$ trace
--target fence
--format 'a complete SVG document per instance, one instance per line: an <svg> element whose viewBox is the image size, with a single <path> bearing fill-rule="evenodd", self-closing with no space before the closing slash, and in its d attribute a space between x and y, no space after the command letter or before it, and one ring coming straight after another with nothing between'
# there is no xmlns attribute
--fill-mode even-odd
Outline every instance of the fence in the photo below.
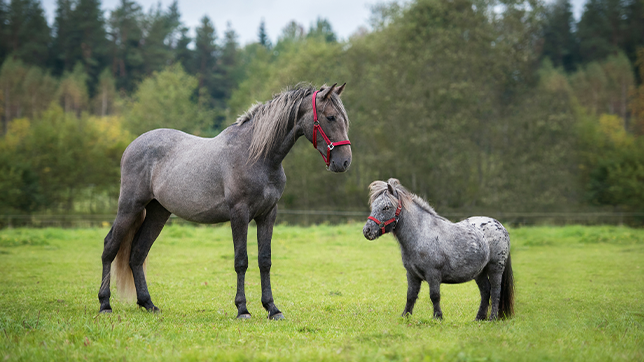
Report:
<svg viewBox="0 0 644 362"><path fill-rule="evenodd" d="M532 213L510 212L485 212L478 214L494 217L506 225L512 226L533 225L563 225L572 224L593 225L604 224L636 226L640 227L644 226L644 213L630 212L536 212ZM110 226L114 219L115 214L91 214L75 215L71 214L51 215L35 215L0 215L0 228L14 227L85 227ZM279 210L277 222L294 225L308 225L324 223L336 224L351 222L364 223L369 213L362 211L305 210ZM445 212L440 214L454 222L478 213ZM170 224L192 224L192 223L172 215L168 222Z"/></svg>

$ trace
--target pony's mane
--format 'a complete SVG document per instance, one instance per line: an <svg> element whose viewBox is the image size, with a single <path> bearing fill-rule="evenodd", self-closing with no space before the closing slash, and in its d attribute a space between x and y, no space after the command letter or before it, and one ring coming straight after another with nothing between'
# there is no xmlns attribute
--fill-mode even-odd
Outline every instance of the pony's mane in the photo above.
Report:
<svg viewBox="0 0 644 362"><path fill-rule="evenodd" d="M422 198L410 192L404 187L401 184L398 179L390 178L387 182L381 181L373 181L369 186L370 191L369 196L369 205L371 206L374 201L383 194L385 194L389 198L393 205L397 205L399 199L388 191L388 185L391 185L397 193L401 201L403 208L409 210L410 204L415 204L428 213L435 217L444 219L442 216L438 215L434 209Z"/></svg>

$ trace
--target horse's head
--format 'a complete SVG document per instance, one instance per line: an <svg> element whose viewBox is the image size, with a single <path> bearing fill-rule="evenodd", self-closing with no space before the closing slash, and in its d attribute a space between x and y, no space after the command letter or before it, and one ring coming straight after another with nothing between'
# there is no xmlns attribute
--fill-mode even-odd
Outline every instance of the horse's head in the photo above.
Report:
<svg viewBox="0 0 644 362"><path fill-rule="evenodd" d="M333 172L344 172L349 168L352 158L351 146L348 140L348 132L349 120L343 105L340 99L340 96L346 84L336 88L336 84L330 87L323 86L320 90L313 93L311 101L302 103L304 113L301 125L305 136L321 154L329 170Z"/></svg>
<svg viewBox="0 0 644 362"><path fill-rule="evenodd" d="M363 235L369 240L374 240L385 233L390 232L396 227L402 208L402 200L394 185L390 182L386 183L382 181L373 181L369 187L371 192L370 202L371 212L366 223L363 228Z"/></svg>

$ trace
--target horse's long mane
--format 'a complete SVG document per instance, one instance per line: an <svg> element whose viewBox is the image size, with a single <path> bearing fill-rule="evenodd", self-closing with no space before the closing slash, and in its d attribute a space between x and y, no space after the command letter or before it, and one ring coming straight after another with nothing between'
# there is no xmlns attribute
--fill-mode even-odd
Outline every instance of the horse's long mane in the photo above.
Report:
<svg viewBox="0 0 644 362"><path fill-rule="evenodd" d="M423 210L435 217L444 219L442 216L438 215L434 209L422 198L410 192L404 187L403 187L398 179L390 178L387 182L381 181L373 181L369 186L370 191L369 196L369 206L384 193L389 198L393 205L397 205L399 197L402 203L403 208L408 210L412 203L418 206ZM388 184L394 188L398 195L398 197L388 192Z"/></svg>
<svg viewBox="0 0 644 362"><path fill-rule="evenodd" d="M237 119L235 124L240 125L252 120L253 133L251 143L249 149L249 160L253 162L266 155L276 144L282 140L288 131L288 125L296 120L301 103L303 99L313 94L316 89L311 85L299 84L292 88L289 88L282 92L273 96L273 98L265 103L256 103Z"/></svg>

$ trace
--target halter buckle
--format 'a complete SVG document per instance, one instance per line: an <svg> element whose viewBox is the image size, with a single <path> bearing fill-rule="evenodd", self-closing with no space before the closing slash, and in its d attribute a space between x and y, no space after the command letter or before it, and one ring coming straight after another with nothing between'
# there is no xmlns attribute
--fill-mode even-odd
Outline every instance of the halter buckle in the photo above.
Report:
<svg viewBox="0 0 644 362"><path fill-rule="evenodd" d="M329 144L328 147L329 151L331 151L335 148L334 147L333 143Z"/></svg>

